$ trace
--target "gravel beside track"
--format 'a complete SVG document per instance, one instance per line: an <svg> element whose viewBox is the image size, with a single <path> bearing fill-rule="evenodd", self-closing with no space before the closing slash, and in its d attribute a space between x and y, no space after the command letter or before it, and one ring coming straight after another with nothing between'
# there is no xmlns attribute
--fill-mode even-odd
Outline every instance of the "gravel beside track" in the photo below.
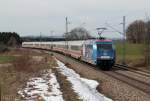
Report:
<svg viewBox="0 0 150 101"><path fill-rule="evenodd" d="M77 72L82 76L90 79L94 79L100 81L100 86L98 88L101 92L102 93L106 95L116 101L150 101L150 94L144 93L143 91L136 89L136 88L129 85L121 81L109 76L102 72L103 71L93 69L93 67L85 64L80 63L77 61L75 61L75 60L68 57L66 57L60 54L55 53L56 58L63 62L67 61L70 65L71 63L71 68L75 70Z"/></svg>
<svg viewBox="0 0 150 101"><path fill-rule="evenodd" d="M113 68L113 70L124 70L128 71L141 75L148 77L150 77L150 72L148 71L135 68L125 66L121 65L123 66L119 65L115 65Z"/></svg>
<svg viewBox="0 0 150 101"><path fill-rule="evenodd" d="M143 74L150 77L150 71L142 68L138 68L132 67L125 65L120 64L116 64L114 67L120 68L125 70L129 70L140 74Z"/></svg>
<svg viewBox="0 0 150 101"><path fill-rule="evenodd" d="M121 81L126 83L134 87L135 88L136 88L148 94L150 94L150 84L149 84L145 82L143 82L139 80L129 76L123 74L118 72L108 71L110 72L105 72L106 74Z"/></svg>
<svg viewBox="0 0 150 101"><path fill-rule="evenodd" d="M140 75L140 74L129 71L121 70L116 70L118 71L114 71L116 72L124 75L138 80L142 82L144 82L150 85L150 77L144 75Z"/></svg>

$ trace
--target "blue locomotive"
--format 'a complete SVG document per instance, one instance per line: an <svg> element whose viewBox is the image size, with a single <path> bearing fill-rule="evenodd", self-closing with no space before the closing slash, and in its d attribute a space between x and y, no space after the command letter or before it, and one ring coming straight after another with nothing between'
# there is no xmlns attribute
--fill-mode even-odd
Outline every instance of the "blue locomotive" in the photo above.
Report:
<svg viewBox="0 0 150 101"><path fill-rule="evenodd" d="M83 48L82 55L82 59L87 62L92 64L100 66L102 69L106 69L107 70L111 68L115 63L115 49L113 43L113 41L111 40L102 40L98 39L100 40L88 40L84 42L83 46L82 50Z"/></svg>

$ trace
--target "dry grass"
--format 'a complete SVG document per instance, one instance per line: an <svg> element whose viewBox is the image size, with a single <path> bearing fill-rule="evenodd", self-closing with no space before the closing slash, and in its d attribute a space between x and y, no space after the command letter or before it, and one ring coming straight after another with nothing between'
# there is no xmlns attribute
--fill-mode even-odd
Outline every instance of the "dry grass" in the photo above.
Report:
<svg viewBox="0 0 150 101"><path fill-rule="evenodd" d="M28 72L32 71L32 67L31 69L32 63L30 62L31 58L29 55L21 55L23 56L19 56L15 61L12 62L14 63L12 63L15 71L19 71L19 72L23 71L27 71Z"/></svg>
<svg viewBox="0 0 150 101"><path fill-rule="evenodd" d="M39 76L41 71L46 69L53 68L51 67L56 66L56 63L53 57L45 54L40 53L36 53L34 52L33 56L32 54L33 52L28 50L26 51L27 50L17 49L19 50L14 50L9 53L5 53L5 55L18 55L14 61L12 62L12 66L6 67L0 67L0 81L2 90L2 101L10 101L14 100L17 95L17 93L21 87L22 88L25 87L26 83L30 77ZM43 57L40 61L36 61L36 60L32 58L34 56L39 56Z"/></svg>
<svg viewBox="0 0 150 101"><path fill-rule="evenodd" d="M41 54L43 55L39 54L33 55L29 53L18 57L17 58L12 64L13 64L14 70L21 72L28 72L35 73L45 69L50 69L48 68L56 67L57 65L56 61L55 61L54 57L50 56L51 55Z"/></svg>
<svg viewBox="0 0 150 101"><path fill-rule="evenodd" d="M12 101L12 99L14 99L18 90L18 88L24 85L24 84L27 80L27 78L30 78L28 77L32 75L29 73L25 73L19 72L13 69L15 68L12 67L7 67L3 68L0 68L0 72L1 78L0 76L1 82L2 91L1 89L2 93L2 98L3 100L1 101Z"/></svg>
<svg viewBox="0 0 150 101"><path fill-rule="evenodd" d="M81 101L79 98L79 97L74 91L72 88L72 84L68 81L66 76L62 75L57 69L53 69L53 72L54 70L58 81L60 85L61 90L63 93L63 97L65 101Z"/></svg>
<svg viewBox="0 0 150 101"><path fill-rule="evenodd" d="M10 56L0 55L0 64L4 64L10 62L11 62L16 58L14 56Z"/></svg>
<svg viewBox="0 0 150 101"><path fill-rule="evenodd" d="M2 53L2 54L4 54L4 55L15 55L15 56L19 56L23 54L23 55L26 55L27 54L28 55L28 54L32 54L32 56L36 56L36 55L43 55L43 52L40 51L36 51L36 50L30 50L30 49L15 48L15 49L11 49L11 51L7 51L7 52ZM1 54L1 53L0 54Z"/></svg>
<svg viewBox="0 0 150 101"><path fill-rule="evenodd" d="M144 59L145 50L144 50L145 48L143 47L146 47L141 44L136 44L128 43L127 41L126 46L126 60L125 60L127 65L129 65L129 66L137 68L137 67L140 68L138 67L145 69L149 69L150 71L150 64L145 64ZM116 62L118 63L122 63L123 53L123 47L122 43L116 43L116 57L117 55Z"/></svg>

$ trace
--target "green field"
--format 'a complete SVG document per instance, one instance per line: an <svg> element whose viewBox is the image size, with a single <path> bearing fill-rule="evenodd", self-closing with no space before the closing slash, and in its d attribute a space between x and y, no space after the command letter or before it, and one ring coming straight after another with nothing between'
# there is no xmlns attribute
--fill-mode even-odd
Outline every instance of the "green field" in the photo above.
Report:
<svg viewBox="0 0 150 101"><path fill-rule="evenodd" d="M126 56L126 61L130 61L131 63L131 61L135 62L137 60L143 59L144 57L144 46L142 44L138 44L126 43L126 49L125 54L126 52L125 58ZM116 50L117 62L120 62L123 56L123 44L121 43L116 43Z"/></svg>
<svg viewBox="0 0 150 101"><path fill-rule="evenodd" d="M6 56L0 55L0 63L5 63L13 61L15 58L14 56Z"/></svg>

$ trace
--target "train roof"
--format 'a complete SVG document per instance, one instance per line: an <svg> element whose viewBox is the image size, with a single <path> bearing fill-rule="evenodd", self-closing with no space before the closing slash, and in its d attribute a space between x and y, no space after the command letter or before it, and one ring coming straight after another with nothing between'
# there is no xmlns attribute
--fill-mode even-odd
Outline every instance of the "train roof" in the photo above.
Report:
<svg viewBox="0 0 150 101"><path fill-rule="evenodd" d="M102 40L96 40L96 42L111 42L113 41L109 39L106 39Z"/></svg>
<svg viewBox="0 0 150 101"><path fill-rule="evenodd" d="M108 39L97 39L95 40L87 40L83 43L86 44L91 44L99 42L112 42L112 40Z"/></svg>
<svg viewBox="0 0 150 101"><path fill-rule="evenodd" d="M96 39L94 40L88 40L74 41L68 41L69 46L70 45L81 46L84 44L93 44L97 42L112 42L112 40L107 39L99 40L101 39ZM23 45L28 44L51 44L64 45L66 44L66 41L55 41L53 42L24 42L22 43Z"/></svg>

